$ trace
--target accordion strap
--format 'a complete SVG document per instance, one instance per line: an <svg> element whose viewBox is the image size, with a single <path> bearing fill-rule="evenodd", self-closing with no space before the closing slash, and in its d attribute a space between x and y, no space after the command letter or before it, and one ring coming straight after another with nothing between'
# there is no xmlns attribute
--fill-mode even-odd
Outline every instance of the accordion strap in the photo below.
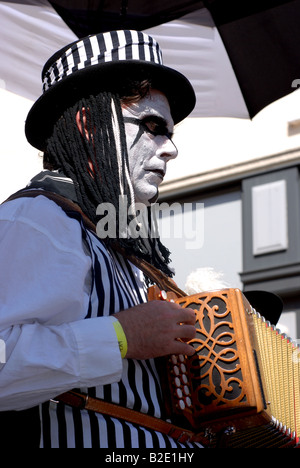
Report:
<svg viewBox="0 0 300 468"><path fill-rule="evenodd" d="M66 213L74 211L79 213L82 217L84 223L87 228L95 232L96 227L88 217L84 213L81 209L78 204L67 198L54 192L44 190L40 189L24 189L12 195L3 202L4 203L21 198L34 198L38 196L43 196L53 201L65 211Z"/></svg>
<svg viewBox="0 0 300 468"><path fill-rule="evenodd" d="M117 244L113 244L113 249L117 251L142 271L143 271L146 276L152 280L152 282L156 284L161 290L170 291L174 293L179 297L186 296L186 293L179 288L174 281L173 281L162 272L146 261L132 255L127 254L124 248L123 248Z"/></svg>
<svg viewBox="0 0 300 468"><path fill-rule="evenodd" d="M100 399L91 397L86 394L73 391L69 391L56 397L53 401L57 403L63 403L77 409L91 411L120 419L143 427L152 430L165 434L181 443L192 442L201 442L203 437L199 434L195 434L188 430L181 428L163 420L116 404L106 402Z"/></svg>

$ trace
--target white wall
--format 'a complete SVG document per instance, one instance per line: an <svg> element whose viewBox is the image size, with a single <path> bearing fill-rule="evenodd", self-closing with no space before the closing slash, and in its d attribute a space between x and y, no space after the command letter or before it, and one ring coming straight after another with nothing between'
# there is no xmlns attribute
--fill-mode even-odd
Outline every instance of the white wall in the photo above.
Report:
<svg viewBox="0 0 300 468"><path fill-rule="evenodd" d="M24 124L28 111L32 105L31 101L4 90L0 88L0 107L2 111L0 115L0 203L11 194L20 189L25 185L35 173L39 172L41 168L41 159L38 151L31 146L27 141L24 134Z"/></svg>
<svg viewBox="0 0 300 468"><path fill-rule="evenodd" d="M175 132L174 141L179 150L179 155L176 160L170 162L166 179L168 181L200 173L254 159L282 152L300 147L300 133L288 137L288 122L300 119L300 89L272 104L260 112L252 121L240 119L222 118L209 118L203 119L199 118L187 119L182 123L178 125Z"/></svg>

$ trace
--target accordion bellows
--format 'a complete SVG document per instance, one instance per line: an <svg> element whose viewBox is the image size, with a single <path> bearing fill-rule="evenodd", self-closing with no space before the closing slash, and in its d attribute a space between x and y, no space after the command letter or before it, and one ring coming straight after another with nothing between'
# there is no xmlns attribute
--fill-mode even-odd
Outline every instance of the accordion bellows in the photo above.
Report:
<svg viewBox="0 0 300 468"><path fill-rule="evenodd" d="M197 331L195 339L191 341L195 349L195 355L189 358L182 356L170 356L164 364L168 367L161 374L167 413L176 423L192 429L197 433L203 433L203 440L208 446L215 447L219 444L231 448L278 448L299 446L300 422L300 348L270 324L253 309L240 290L233 289L224 290L197 294L175 299L182 307L189 307L195 310L197 321L196 325Z"/></svg>

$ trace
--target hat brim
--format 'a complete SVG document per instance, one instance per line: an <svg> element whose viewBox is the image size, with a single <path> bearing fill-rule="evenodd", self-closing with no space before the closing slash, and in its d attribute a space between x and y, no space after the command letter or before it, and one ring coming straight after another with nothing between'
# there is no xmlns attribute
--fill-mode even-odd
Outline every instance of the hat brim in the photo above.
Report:
<svg viewBox="0 0 300 468"><path fill-rule="evenodd" d="M53 126L67 108L73 105L80 99L104 91L108 91L121 93L128 80L140 81L145 79L149 79L153 88L157 89L165 94L169 102L172 117L175 125L188 116L194 108L196 99L192 85L186 77L179 72L166 66L134 60L115 62L109 62L91 66L73 73L48 89L33 105L28 114L25 125L25 134L30 144L44 152L47 139L52 135Z"/></svg>
<svg viewBox="0 0 300 468"><path fill-rule="evenodd" d="M243 293L253 308L258 312L268 321L274 326L277 324L282 312L283 308L283 302L281 298L277 295L273 293L266 291L256 290L251 291L247 291Z"/></svg>

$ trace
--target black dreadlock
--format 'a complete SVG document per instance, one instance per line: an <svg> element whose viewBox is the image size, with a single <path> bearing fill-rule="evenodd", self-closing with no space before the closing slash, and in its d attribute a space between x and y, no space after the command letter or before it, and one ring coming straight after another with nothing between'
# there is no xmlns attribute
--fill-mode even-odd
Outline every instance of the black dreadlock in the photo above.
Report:
<svg viewBox="0 0 300 468"><path fill-rule="evenodd" d="M134 196L129 176L128 159L125 130L120 99L117 95L107 92L102 92L97 95L80 100L72 107L68 108L54 126L53 135L47 140L47 149L44 156L44 167L51 163L52 168L61 169L65 175L73 180L75 186L78 204L88 217L96 224L99 220L96 211L100 203L110 203L115 207L116 221L115 231L118 242L126 251L146 260L151 263L169 276L173 275L172 271L168 268L170 253L161 242L156 231L153 237L153 221L151 208L147 209L146 229L149 235L140 237L120 236L119 231L120 222L119 215L119 206L121 191L128 199L128 206L134 206ZM127 214L127 226L136 218L136 214ZM78 114L80 118L80 124L82 131L78 132ZM105 239L109 244L110 238Z"/></svg>

